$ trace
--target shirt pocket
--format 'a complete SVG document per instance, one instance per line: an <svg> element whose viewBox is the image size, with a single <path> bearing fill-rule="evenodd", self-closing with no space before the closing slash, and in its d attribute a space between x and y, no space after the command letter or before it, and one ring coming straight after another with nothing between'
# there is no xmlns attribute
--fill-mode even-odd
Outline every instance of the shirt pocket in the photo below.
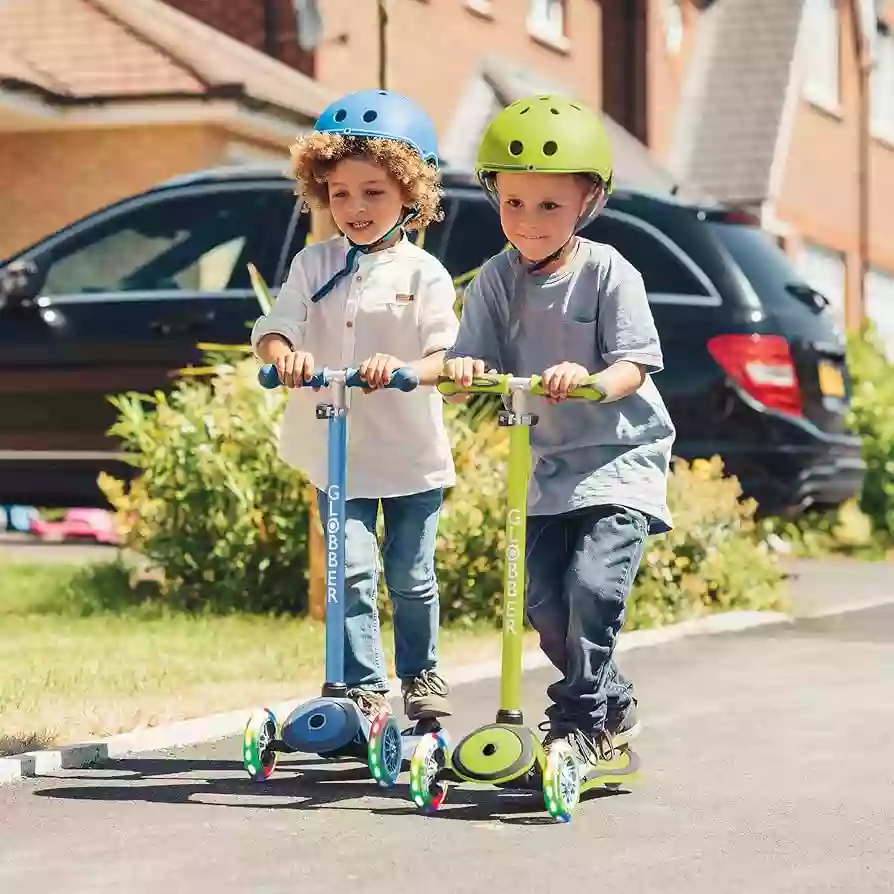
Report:
<svg viewBox="0 0 894 894"><path fill-rule="evenodd" d="M373 352L394 354L400 356L418 351L419 338L416 319L416 298L408 292L402 293L393 288L376 284L369 287L362 294L357 313L358 334Z"/></svg>
<svg viewBox="0 0 894 894"><path fill-rule="evenodd" d="M566 319L558 323L557 328L560 359L555 362L566 362L579 364L592 372L596 365L601 365L598 344L598 321L586 322L579 322Z"/></svg>

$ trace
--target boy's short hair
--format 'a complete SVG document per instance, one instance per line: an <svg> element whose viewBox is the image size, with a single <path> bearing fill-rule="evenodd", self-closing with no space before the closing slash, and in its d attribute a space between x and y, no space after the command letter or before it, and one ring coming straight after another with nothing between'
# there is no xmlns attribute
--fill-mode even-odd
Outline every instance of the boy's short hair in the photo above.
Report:
<svg viewBox="0 0 894 894"><path fill-rule="evenodd" d="M408 228L421 229L444 218L440 206L442 191L438 169L424 162L416 152L407 145L397 141L378 138L357 137L321 132L312 132L299 138L290 148L292 173L296 180L296 193L303 201L304 210L309 210L311 204L328 209L329 199L326 179L336 164L347 158L362 158L382 167L401 189L406 207L415 209L418 215L406 224Z"/></svg>

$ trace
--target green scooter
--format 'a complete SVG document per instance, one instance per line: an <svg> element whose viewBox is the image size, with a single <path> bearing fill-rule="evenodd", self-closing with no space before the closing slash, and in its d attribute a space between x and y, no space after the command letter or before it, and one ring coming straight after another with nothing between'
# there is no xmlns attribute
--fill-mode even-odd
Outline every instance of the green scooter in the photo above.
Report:
<svg viewBox="0 0 894 894"><path fill-rule="evenodd" d="M499 412L499 425L509 428L508 499L506 527L501 655L500 707L494 723L483 726L466 735L452 751L444 734L435 731L422 737L415 749L410 764L410 795L419 808L435 811L443 804L449 780L497 786L505 788L542 791L545 808L559 822L569 822L583 792L596 787L618 788L637 779L641 761L627 745L618 746L609 760L582 764L569 747L551 748L547 756L536 733L525 725L521 705L521 690L525 604L525 541L528 477L531 456L530 429L539 419L526 408L527 395L545 395L539 376L527 378L489 374L475 378L469 387L458 386L450 379L442 377L437 387L444 396L462 393L496 394L509 396L509 409ZM569 397L599 401L605 397L593 380L571 392Z"/></svg>

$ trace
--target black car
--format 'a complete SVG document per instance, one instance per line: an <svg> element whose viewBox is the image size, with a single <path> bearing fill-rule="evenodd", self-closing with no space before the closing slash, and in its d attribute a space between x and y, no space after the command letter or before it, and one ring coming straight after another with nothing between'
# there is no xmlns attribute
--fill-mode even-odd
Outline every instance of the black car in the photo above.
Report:
<svg viewBox="0 0 894 894"><path fill-rule="evenodd" d="M245 264L253 261L269 284L281 284L293 256L306 242L309 217L298 212L290 181L273 167L242 166L190 174L115 204L69 226L0 265L0 502L61 506L103 504L95 480L100 468L121 476L129 473L105 433L115 418L107 394L169 387L177 369L202 361L197 342L246 343L249 325L259 313ZM686 459L721 454L746 491L771 512L837 504L858 494L864 472L859 443L844 427L849 385L842 338L831 323L824 299L799 279L786 257L749 217L718 207L699 207L633 191L618 191L584 235L614 245L642 272L664 347L666 368L656 380L678 428L676 453ZM424 233L424 244L461 281L505 245L498 219L472 177L447 172L444 221Z"/></svg>

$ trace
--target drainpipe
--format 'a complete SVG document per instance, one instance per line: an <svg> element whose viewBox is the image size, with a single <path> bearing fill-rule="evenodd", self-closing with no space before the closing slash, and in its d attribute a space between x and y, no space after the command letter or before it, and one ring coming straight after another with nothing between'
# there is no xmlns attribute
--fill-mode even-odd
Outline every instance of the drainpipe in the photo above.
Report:
<svg viewBox="0 0 894 894"><path fill-rule="evenodd" d="M389 0L377 0L378 16L378 85L380 90L388 90L388 52L387 43Z"/></svg>
<svg viewBox="0 0 894 894"><path fill-rule="evenodd" d="M271 57L278 58L279 52L278 29L277 0L264 0L263 9L264 33L264 52Z"/></svg>
<svg viewBox="0 0 894 894"><path fill-rule="evenodd" d="M860 285L857 292L858 304L849 315L849 324L861 327L865 319L866 297L866 282L870 264L870 254L871 148L871 79L872 63L870 35L864 32L869 22L861 23L862 9L860 0L854 0L853 11L859 69L858 85L859 105L858 119L859 251ZM876 27L873 19L872 27Z"/></svg>

